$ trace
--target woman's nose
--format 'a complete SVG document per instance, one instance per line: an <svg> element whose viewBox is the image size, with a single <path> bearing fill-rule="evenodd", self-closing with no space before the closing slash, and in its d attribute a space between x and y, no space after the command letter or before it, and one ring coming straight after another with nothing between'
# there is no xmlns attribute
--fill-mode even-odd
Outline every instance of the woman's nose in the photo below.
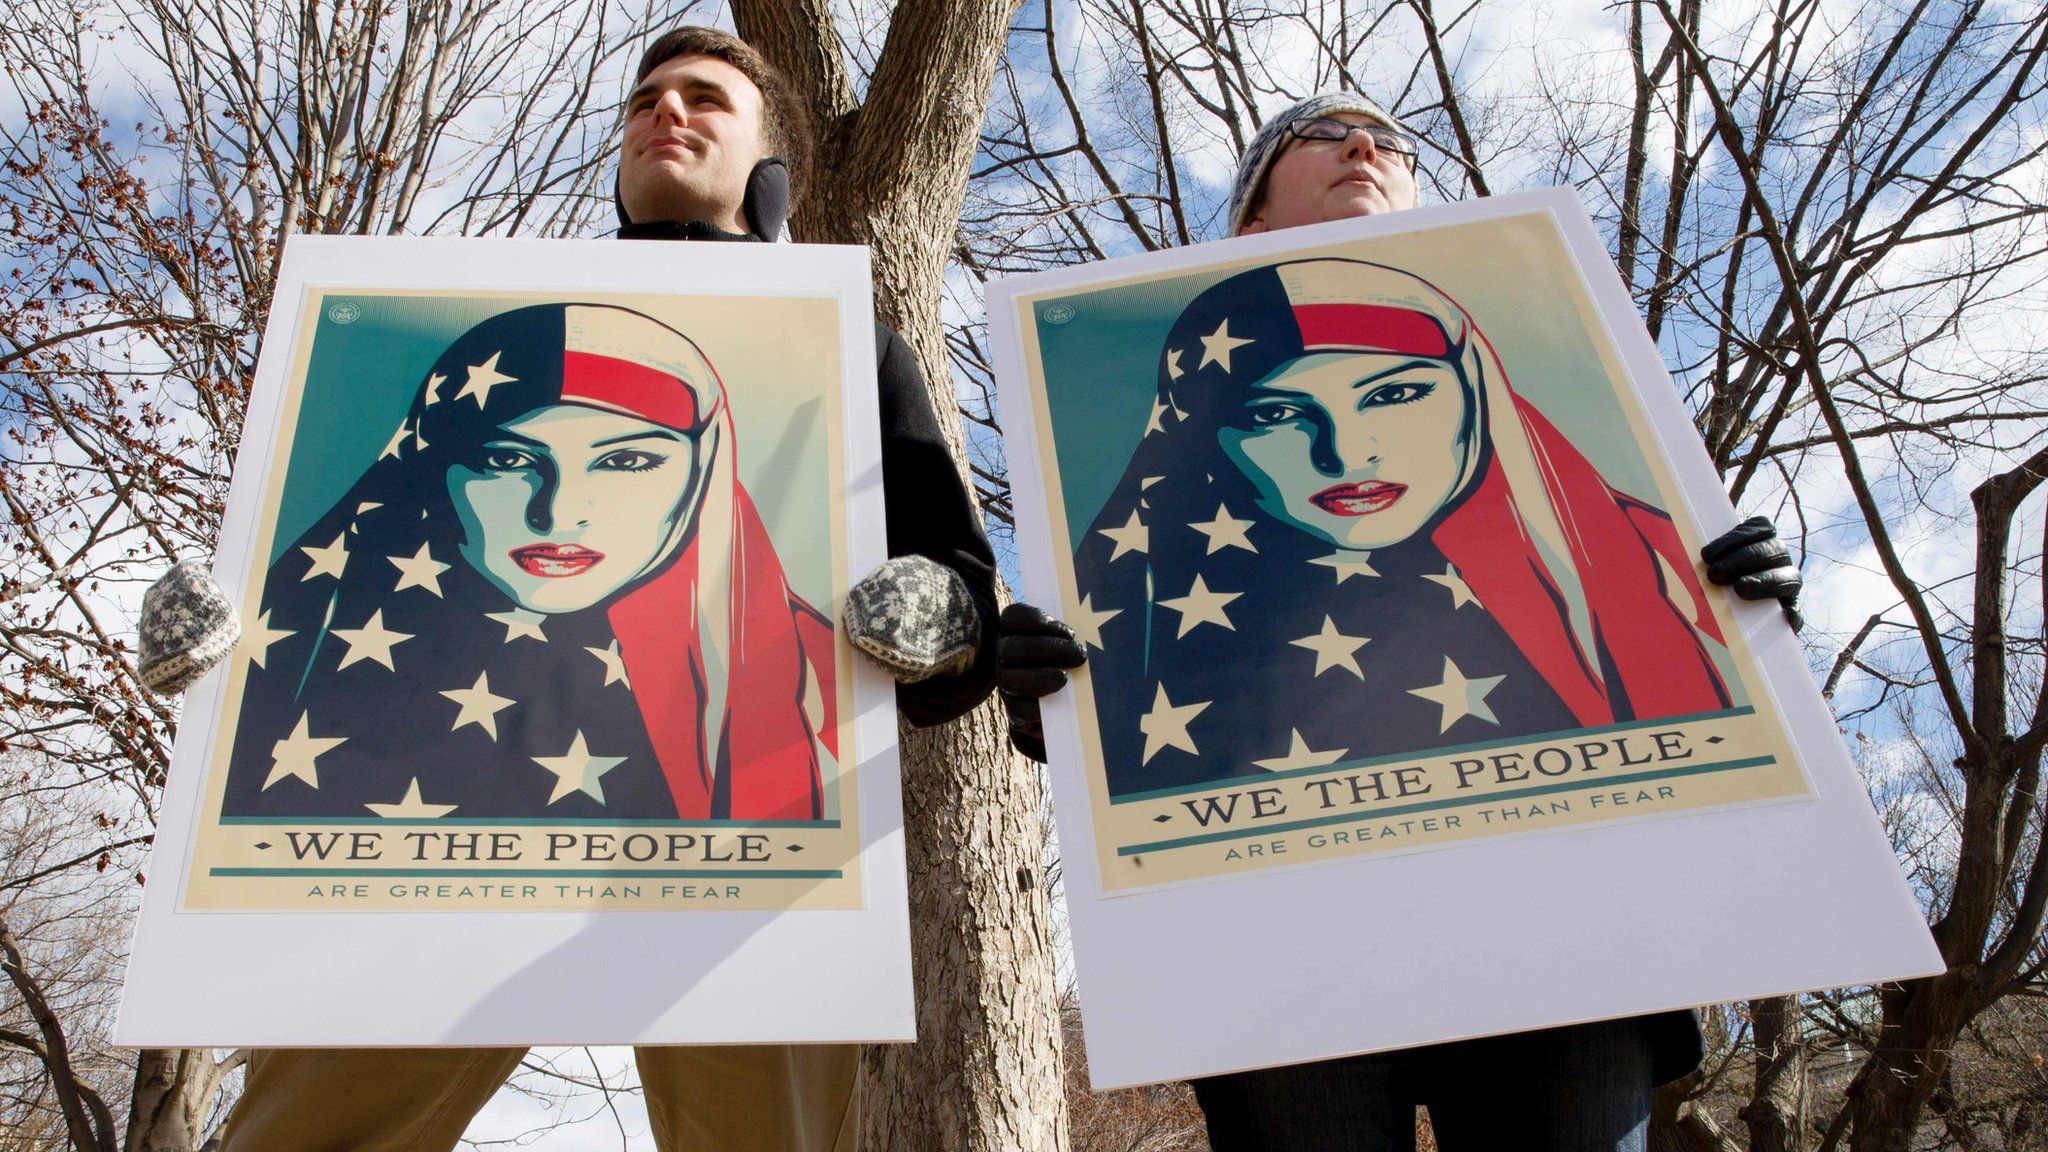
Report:
<svg viewBox="0 0 2048 1152"><path fill-rule="evenodd" d="M580 528L590 525L595 505L595 494L589 485L577 477L564 478L552 468L543 468L540 474L540 481L527 505L525 517L529 529L538 534L551 533L559 524Z"/></svg>
<svg viewBox="0 0 2048 1152"><path fill-rule="evenodd" d="M1319 429L1314 443L1313 462L1319 473L1326 476L1338 477L1359 469L1376 466L1380 458L1381 446L1378 432L1370 426L1333 428L1326 425Z"/></svg>
<svg viewBox="0 0 2048 1152"><path fill-rule="evenodd" d="M537 534L545 534L552 531L554 517L552 506L557 486L556 479L551 471L543 470L540 475L540 481L526 504L525 519L529 530Z"/></svg>
<svg viewBox="0 0 2048 1152"><path fill-rule="evenodd" d="M577 528L587 527L591 523L596 502L596 493L587 478L571 474L564 477L559 485L552 501L552 517L556 525Z"/></svg>

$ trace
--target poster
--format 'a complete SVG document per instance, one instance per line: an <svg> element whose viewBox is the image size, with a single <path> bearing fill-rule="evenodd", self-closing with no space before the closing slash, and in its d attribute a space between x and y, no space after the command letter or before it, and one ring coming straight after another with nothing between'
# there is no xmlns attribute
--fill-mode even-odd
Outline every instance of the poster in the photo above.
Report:
<svg viewBox="0 0 2048 1152"><path fill-rule="evenodd" d="M1044 390L1038 464L1064 540L1060 604L1092 652L1078 691L1102 874L1110 890L1714 807L1812 796L1769 703L1744 681L1748 659L1724 593L1709 593L1694 561L1699 533L1671 515L1678 492L1556 232L1541 216L1523 215L1277 262L1149 278L1080 292L1033 296L1027 363ZM1444 250L1516 255L1525 275L1502 279L1488 262L1443 260Z"/></svg>
<svg viewBox="0 0 2048 1152"><path fill-rule="evenodd" d="M903 924L891 691L838 635L838 607L854 577L882 559L856 528L881 521L867 255L858 249L705 251L700 245L311 239L292 242L266 339L216 572L245 623L236 653L189 697L170 784L176 820L159 840L136 962L138 975L174 965L181 944L258 928L273 954L346 931L350 952L373 951L380 932L439 939L431 966L475 964L475 947L505 959L591 940L593 924L631 924L633 956L592 957L596 973L654 964L667 999L732 959L731 931L776 925L787 936L744 982L773 987L851 929L893 965ZM463 1034L515 1042L610 1035L586 1001L613 993L582 981L509 1019L471 1019ZM848 995L886 988L861 1036L908 1032L908 963L895 970L846 968L824 978ZM132 981L124 1020L198 1015L143 999L149 981ZM376 1042L436 1043L435 1027L391 1016ZM351 1022L324 1038L302 1010L288 1043L343 1042L366 1028ZM384 965L387 999L410 996L418 957ZM777 1035L773 1014L745 1027L744 1040ZM696 1020L671 1038L721 1027Z"/></svg>
<svg viewBox="0 0 2048 1152"><path fill-rule="evenodd" d="M1499 862L1604 853L1608 869L1638 865L1610 843L1718 815L1735 827L1767 807L1791 825L1850 822L1885 896L1912 914L1860 789L1827 808L1823 772L1848 769L1841 752L1802 745L1793 722L1831 726L1783 625L1705 581L1698 547L1735 520L1588 222L1567 193L1546 193L1309 228L1003 282L990 295L1003 352L1002 398L1029 594L1075 625L1090 662L1047 715L1065 857L1088 856L1075 936L1094 1057L1097 1018L1135 1014L1087 989L1101 958L1084 922L1152 922L1151 906L1232 907L1255 888L1304 918L1279 936L1344 949L1329 912L1307 916L1300 895L1375 886L1399 871L1449 898ZM1500 1024L1424 1038L1447 1038L1620 1013L1555 1014L1538 996ZM1186 1047L1161 1049L1161 1070L1183 1076L1202 1067ZM1369 1025L1320 1054L1377 1048ZM1662 1007L1714 1000L1673 980ZM1904 940L1927 937L1916 916L1889 916ZM1201 947L1168 935L1125 951ZM1551 891L1570 924L1575 896Z"/></svg>

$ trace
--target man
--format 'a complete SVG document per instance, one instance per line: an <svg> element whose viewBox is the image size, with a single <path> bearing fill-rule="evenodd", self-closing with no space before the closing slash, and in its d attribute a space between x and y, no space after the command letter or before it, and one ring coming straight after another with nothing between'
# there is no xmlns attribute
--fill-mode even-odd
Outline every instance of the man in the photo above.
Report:
<svg viewBox="0 0 2048 1152"><path fill-rule="evenodd" d="M996 672L994 563L976 511L953 465L914 359L898 335L878 325L877 350L890 560L851 589L844 617L849 639L899 679L899 709L916 725L937 724L964 714L988 695ZM640 59L623 124L617 192L620 238L695 241L774 241L806 173L811 131L803 106L784 78L744 41L712 29L686 26L656 40ZM254 1053L246 1087L226 1127L223 1152L369 1152L453 1149L471 1119L519 1065L520 1049L300 1049ZM820 1152L853 1147L857 1126L854 1093L858 1048L849 1044L636 1048L656 1147L725 1152ZM161 691L179 691L234 648L234 611L196 560L176 567L144 600L140 670L146 683Z"/></svg>
<svg viewBox="0 0 2048 1152"><path fill-rule="evenodd" d="M1362 1152L1413 1147L1414 1108L1428 1106L1440 1146L1447 1152L1510 1148L1562 1152L1640 1152L1644 1148L1652 1087L1690 1072L1701 1058L1700 1034L1690 1013L1671 1013L1207 1078L1193 1082L1216 1152ZM1228 210L1230 234L1242 235L1412 208L1417 202L1416 139L1369 99L1333 93L1305 100L1264 124L1240 160ZM1768 520L1757 516L1703 548L1710 579L1749 599L1779 599L1791 617L1801 578Z"/></svg>

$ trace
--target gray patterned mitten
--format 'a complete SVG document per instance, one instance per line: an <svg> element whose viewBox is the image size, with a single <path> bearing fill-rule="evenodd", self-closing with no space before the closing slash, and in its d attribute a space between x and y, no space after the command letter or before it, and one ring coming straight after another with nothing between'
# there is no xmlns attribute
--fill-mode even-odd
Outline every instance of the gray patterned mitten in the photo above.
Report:
<svg viewBox="0 0 2048 1152"><path fill-rule="evenodd" d="M234 607L211 577L206 561L190 560L177 564L146 591L142 604L138 669L143 684L152 691L169 696L182 691L232 652L241 634Z"/></svg>
<svg viewBox="0 0 2048 1152"><path fill-rule="evenodd" d="M977 608L963 579L951 569L923 556L910 555L890 559L850 589L841 621L856 648L886 668L899 683L915 683L937 675L963 673L973 662L983 627Z"/></svg>

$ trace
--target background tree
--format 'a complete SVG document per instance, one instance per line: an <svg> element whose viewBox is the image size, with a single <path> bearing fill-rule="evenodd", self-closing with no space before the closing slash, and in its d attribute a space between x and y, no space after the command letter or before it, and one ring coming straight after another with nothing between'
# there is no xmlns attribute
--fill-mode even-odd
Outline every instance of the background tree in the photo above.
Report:
<svg viewBox="0 0 2048 1152"><path fill-rule="evenodd" d="M1000 707L992 701L956 723L903 733L904 798L919 1042L868 1048L863 1061L862 1109L864 1146L880 1149L1045 1150L1065 1148L1067 1133L1049 907L1040 877L1043 796L1038 773L1010 749ZM792 223L799 241L869 244L873 253L878 320L899 330L916 353L951 444L965 458L941 327L941 289L989 86L1000 58L1015 0L907 0L894 6L880 50L855 76L827 5L818 0L734 0L736 29L794 78L823 128L813 183Z"/></svg>
<svg viewBox="0 0 2048 1152"><path fill-rule="evenodd" d="M0 914L13 1017L24 1013L38 1027L0 1026L0 1080L13 1086L7 1107L28 1126L59 1115L74 1146L135 1152L196 1148L217 1114L217 1091L236 1060L209 1052L143 1051L128 1069L103 1043L126 936L174 732L176 706L140 690L129 645L139 589L175 558L208 555L217 529L279 253L292 233L482 232L557 235L580 231L597 210L623 47L646 21L592 0L415 0L409 3L240 0L193 5L147 0L20 0L0 25L0 58L12 97L0 121L0 536L0 828L37 853L8 857Z"/></svg>

